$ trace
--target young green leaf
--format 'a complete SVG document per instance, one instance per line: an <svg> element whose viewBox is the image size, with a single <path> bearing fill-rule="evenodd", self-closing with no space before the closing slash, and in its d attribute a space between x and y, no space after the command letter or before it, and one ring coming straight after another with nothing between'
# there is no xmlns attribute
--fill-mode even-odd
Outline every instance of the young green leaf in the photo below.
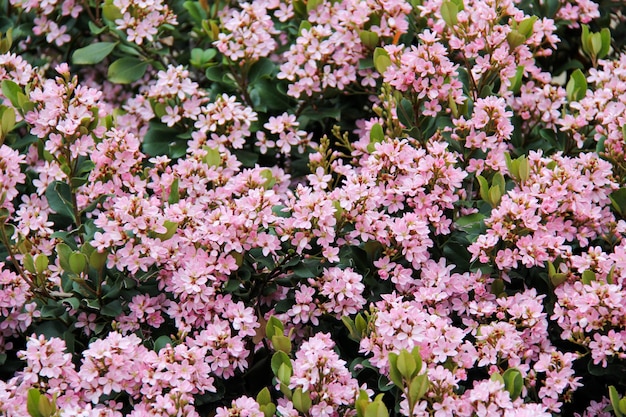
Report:
<svg viewBox="0 0 626 417"><path fill-rule="evenodd" d="M615 386L609 386L609 396L612 407L616 417L625 417L626 412L622 412L620 405L621 400L619 395Z"/></svg>
<svg viewBox="0 0 626 417"><path fill-rule="evenodd" d="M442 3L440 12L441 12L442 19L446 22L446 24L450 27L456 26L458 22L458 17L457 17L459 10L458 6L454 2L450 1L446 1Z"/></svg>
<svg viewBox="0 0 626 417"><path fill-rule="evenodd" d="M585 97L587 89L587 82L585 77L581 70L577 69L572 73L568 82L566 86L566 91L569 102L575 101L579 101Z"/></svg>
<svg viewBox="0 0 626 417"><path fill-rule="evenodd" d="M27 411L31 417L43 417L42 413L39 410L39 401L42 395L39 390L40 389L32 388L28 390L27 397Z"/></svg>
<svg viewBox="0 0 626 417"><path fill-rule="evenodd" d="M374 65L376 69L381 75L385 73L386 69L390 66L392 62L386 50L378 46L374 51L373 57L374 61Z"/></svg>

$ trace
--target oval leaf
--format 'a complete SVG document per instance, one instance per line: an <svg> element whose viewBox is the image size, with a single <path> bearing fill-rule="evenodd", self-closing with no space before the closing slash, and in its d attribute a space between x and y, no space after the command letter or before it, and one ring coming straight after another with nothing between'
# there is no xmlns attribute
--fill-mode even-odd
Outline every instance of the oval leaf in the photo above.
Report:
<svg viewBox="0 0 626 417"><path fill-rule="evenodd" d="M133 57L125 57L119 59L112 63L108 70L108 78L110 82L121 84L128 84L137 81L145 74L148 64L148 63Z"/></svg>
<svg viewBox="0 0 626 417"><path fill-rule="evenodd" d="M73 53L72 58L73 63L79 65L85 65L96 64L100 62L110 54L115 48L118 42L100 42L78 49Z"/></svg>

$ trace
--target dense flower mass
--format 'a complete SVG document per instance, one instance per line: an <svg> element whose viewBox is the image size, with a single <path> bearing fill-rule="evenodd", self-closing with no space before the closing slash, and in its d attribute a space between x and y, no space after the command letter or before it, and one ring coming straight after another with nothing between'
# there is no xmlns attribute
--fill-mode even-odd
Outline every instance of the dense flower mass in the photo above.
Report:
<svg viewBox="0 0 626 417"><path fill-rule="evenodd" d="M626 416L626 107L626 8L619 2L580 0L423 0L269 0L245 2L118 0L95 2L9 0L0 19L0 415L11 417L135 417L152 416L283 417Z"/></svg>

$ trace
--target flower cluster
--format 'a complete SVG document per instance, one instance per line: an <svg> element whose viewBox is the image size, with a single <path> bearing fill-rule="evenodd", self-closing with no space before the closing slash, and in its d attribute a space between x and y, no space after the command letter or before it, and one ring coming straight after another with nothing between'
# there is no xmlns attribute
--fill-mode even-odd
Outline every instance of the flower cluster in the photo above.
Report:
<svg viewBox="0 0 626 417"><path fill-rule="evenodd" d="M216 48L233 62L241 61L249 64L267 56L275 50L278 45L274 37L280 33L274 26L271 17L268 13L268 9L275 7L276 2L256 2L250 3L243 3L237 8L223 10L224 15L221 19L226 32L220 32L216 43Z"/></svg>
<svg viewBox="0 0 626 417"><path fill-rule="evenodd" d="M410 11L410 5L403 1L389 1L385 2L344 0L340 2L322 2L317 7L310 11L308 19L309 24L302 28L296 41L282 57L285 62L281 64L278 78L290 81L288 92L291 97L312 96L330 89L343 90L357 80L357 76L368 77L368 71L358 69L360 59L364 58L367 51L360 38L360 30L368 29L379 36L394 36L407 30L406 16ZM372 16L376 16L377 24L373 22Z"/></svg>
<svg viewBox="0 0 626 417"><path fill-rule="evenodd" d="M480 236L469 248L475 258L486 263L491 258L502 271L517 267L519 263L527 267L542 265L547 261L555 261L558 257L569 258L574 252L574 246L587 247L592 240L612 232L615 228L616 221L609 208L609 195L618 187L611 179L610 165L593 154L582 154L575 158L557 155L547 158L539 153L531 153L528 160L530 167L529 177L520 185L503 196L499 205L486 220L488 228L487 233Z"/></svg>
<svg viewBox="0 0 626 417"><path fill-rule="evenodd" d="M116 28L126 34L126 39L139 45L147 41L151 42L155 41L160 29L167 25L177 25L177 20L176 16L166 3L160 0L148 1L116 0L112 2L119 14L119 18L115 19Z"/></svg>

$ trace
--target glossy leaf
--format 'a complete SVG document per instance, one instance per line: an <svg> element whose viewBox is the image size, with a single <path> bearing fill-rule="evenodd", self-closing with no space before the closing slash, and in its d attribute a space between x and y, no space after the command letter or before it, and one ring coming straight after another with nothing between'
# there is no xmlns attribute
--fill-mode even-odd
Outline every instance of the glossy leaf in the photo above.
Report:
<svg viewBox="0 0 626 417"><path fill-rule="evenodd" d="M123 57L112 63L109 67L107 77L110 82L120 84L129 84L138 80L143 77L148 67L148 63L138 58L132 57Z"/></svg>
<svg viewBox="0 0 626 417"><path fill-rule="evenodd" d="M45 195L52 211L58 214L69 218L73 221L76 221L72 200L72 193L70 187L67 183L59 181L53 181L46 189Z"/></svg>
<svg viewBox="0 0 626 417"><path fill-rule="evenodd" d="M89 65L96 64L100 62L113 52L118 43L116 42L99 42L77 49L72 56L72 62L77 65Z"/></svg>

